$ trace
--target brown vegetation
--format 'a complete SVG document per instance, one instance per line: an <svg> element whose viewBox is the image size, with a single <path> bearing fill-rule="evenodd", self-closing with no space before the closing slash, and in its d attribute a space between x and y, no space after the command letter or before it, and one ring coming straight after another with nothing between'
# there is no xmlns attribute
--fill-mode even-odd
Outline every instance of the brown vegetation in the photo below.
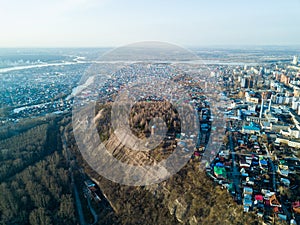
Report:
<svg viewBox="0 0 300 225"><path fill-rule="evenodd" d="M162 183L156 185L135 187L121 185L108 180L98 174L83 160L81 155L77 148L72 132L71 126L68 126L68 142L73 143L71 147L79 162L84 168L86 173L97 183L110 202L122 224L228 224L256 224L256 220L252 214L244 214L242 207L237 205L232 199L227 192L214 185L200 169L200 163L195 161L190 161L181 171ZM146 136L148 119L160 113L155 109L164 109L163 105L157 106L151 102L152 111L150 114L144 110L144 105L149 103L138 103L131 115L130 120L132 130L140 137ZM108 115L110 106L98 106L101 111L101 117L98 117L98 130L113 136L110 124L110 116ZM118 143L116 139L113 137L106 141L106 146L110 152L120 152L113 155L116 157L120 156L129 158L137 156L130 153L130 150ZM171 117L166 122L172 126L172 118L176 118L176 112L171 112ZM162 145L158 147L160 153L169 147ZM173 138L175 145L177 141ZM166 117L167 114L161 114ZM140 132L146 132L141 135Z"/></svg>

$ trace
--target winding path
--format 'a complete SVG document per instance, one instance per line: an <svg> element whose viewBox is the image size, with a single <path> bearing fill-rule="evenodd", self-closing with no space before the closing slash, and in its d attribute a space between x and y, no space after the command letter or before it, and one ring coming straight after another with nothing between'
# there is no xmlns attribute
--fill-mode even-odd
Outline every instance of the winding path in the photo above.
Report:
<svg viewBox="0 0 300 225"><path fill-rule="evenodd" d="M90 200L91 199L87 197L88 204L90 211L94 218L94 223L90 224L92 225L96 224L98 221L98 216L91 204Z"/></svg>

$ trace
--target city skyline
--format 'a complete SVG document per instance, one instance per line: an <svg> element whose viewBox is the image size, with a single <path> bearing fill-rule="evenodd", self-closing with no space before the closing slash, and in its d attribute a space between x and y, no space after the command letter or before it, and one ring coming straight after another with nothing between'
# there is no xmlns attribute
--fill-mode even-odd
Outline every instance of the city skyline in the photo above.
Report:
<svg viewBox="0 0 300 225"><path fill-rule="evenodd" d="M204 1L185 1L177 0L173 1L167 0L162 2L157 0L143 2L135 0L126 1L106 0L65 0L43 1L31 0L24 2L13 0L0 3L0 19L5 22L0 23L2 33L0 37L0 47L114 47L134 42L151 40L169 42L189 47L214 46L258 46L267 45L300 46L299 38L300 30L296 28L300 20L297 14L300 4L300 0L293 0L288 3L281 1L268 1L261 2L257 0L249 2L242 2L237 0L208 2Z"/></svg>

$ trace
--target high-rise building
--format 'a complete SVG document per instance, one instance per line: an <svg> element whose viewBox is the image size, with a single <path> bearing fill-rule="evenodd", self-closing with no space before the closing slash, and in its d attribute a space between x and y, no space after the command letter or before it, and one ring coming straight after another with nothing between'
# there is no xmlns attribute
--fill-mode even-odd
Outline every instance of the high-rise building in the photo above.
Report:
<svg viewBox="0 0 300 225"><path fill-rule="evenodd" d="M299 57L295 56L293 58L292 64L297 65L298 65L298 58Z"/></svg>
<svg viewBox="0 0 300 225"><path fill-rule="evenodd" d="M241 86L242 88L246 88L248 84L247 83L247 79L246 78L242 78L241 81Z"/></svg>
<svg viewBox="0 0 300 225"><path fill-rule="evenodd" d="M259 118L261 119L263 114L264 106L264 100L262 97L261 103L260 114Z"/></svg>
<svg viewBox="0 0 300 225"><path fill-rule="evenodd" d="M283 96L277 96L276 99L276 103L279 104L283 104L283 103L285 99Z"/></svg>
<svg viewBox="0 0 300 225"><path fill-rule="evenodd" d="M286 75L287 74L282 74L280 78L280 82L285 84L288 85L289 84L291 79L290 76Z"/></svg>
<svg viewBox="0 0 300 225"><path fill-rule="evenodd" d="M156 126L154 125L152 126L151 127L151 134L152 136L155 135L156 130Z"/></svg>
<svg viewBox="0 0 300 225"><path fill-rule="evenodd" d="M244 88L253 88L254 82L252 77L250 76L246 76L242 78L241 79L241 87Z"/></svg>
<svg viewBox="0 0 300 225"><path fill-rule="evenodd" d="M271 112L272 100L272 96L274 95L272 95L269 100L269 102L268 111Z"/></svg>
<svg viewBox="0 0 300 225"><path fill-rule="evenodd" d="M297 110L299 106L300 102L298 101L293 101L292 104L292 108L293 110Z"/></svg>

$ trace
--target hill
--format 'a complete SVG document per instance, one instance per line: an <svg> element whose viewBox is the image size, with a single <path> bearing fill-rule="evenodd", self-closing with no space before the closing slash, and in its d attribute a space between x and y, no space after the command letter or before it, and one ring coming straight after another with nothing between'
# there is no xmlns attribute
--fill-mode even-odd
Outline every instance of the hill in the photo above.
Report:
<svg viewBox="0 0 300 225"><path fill-rule="evenodd" d="M118 184L106 179L93 170L82 157L80 152L76 146L71 124L66 129L69 143L73 143L71 147L72 151L76 156L79 163L84 169L87 174L96 182L114 210L116 215L120 220L119 224L227 224L257 224L256 218L252 213L244 214L241 206L237 205L226 191L215 185L206 176L204 171L200 170L200 164L199 160L190 160L183 169L165 181L154 185L133 187ZM142 151L137 153L126 146L115 136L111 124L111 116L110 114L111 104L99 105L95 111L98 132L108 151L112 153L114 157L126 163L133 164L144 165L151 162L147 161L150 155L156 160L160 160L165 156L164 152L172 152L176 142L176 133L180 132L180 122L177 117L176 112L172 110L172 107L163 102L140 102L133 109L129 119L131 129L138 137L143 138L149 133L148 122L158 114L165 120L168 128L167 133L172 135L171 144L166 144L167 140L163 140L162 143L150 152L146 152ZM147 107L151 108L151 110L142 110Z"/></svg>

